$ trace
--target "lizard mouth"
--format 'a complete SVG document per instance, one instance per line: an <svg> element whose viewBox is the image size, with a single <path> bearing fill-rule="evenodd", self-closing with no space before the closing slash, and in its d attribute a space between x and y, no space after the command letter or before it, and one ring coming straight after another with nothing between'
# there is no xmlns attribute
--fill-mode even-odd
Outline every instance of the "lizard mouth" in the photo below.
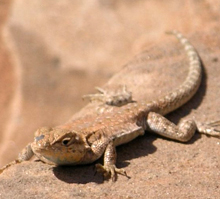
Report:
<svg viewBox="0 0 220 199"><path fill-rule="evenodd" d="M71 145L69 146L63 145L59 143L52 143L47 140L44 139L44 135L40 135L36 137L35 136L35 140L32 144L32 148L35 154L39 154L39 157L42 157L46 159L50 162L56 165L75 165L80 163L84 157L85 155L85 151L84 147L80 148L79 146ZM44 161L43 158L42 161Z"/></svg>
<svg viewBox="0 0 220 199"><path fill-rule="evenodd" d="M86 145L83 140L77 132L67 130L63 129L58 129L54 128L54 129L43 128L39 130L38 130L36 134L35 135L34 141L31 146L34 152L40 156L43 158L41 159L46 159L53 163L57 165L73 165L81 163L85 156L88 150Z"/></svg>

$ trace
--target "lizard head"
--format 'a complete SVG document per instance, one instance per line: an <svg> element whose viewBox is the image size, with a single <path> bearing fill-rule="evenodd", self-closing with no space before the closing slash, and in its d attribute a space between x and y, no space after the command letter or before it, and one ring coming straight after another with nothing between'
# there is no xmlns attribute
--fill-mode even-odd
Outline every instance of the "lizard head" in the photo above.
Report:
<svg viewBox="0 0 220 199"><path fill-rule="evenodd" d="M89 150L89 146L87 144L83 139L81 135L76 132L64 129L54 128L50 128L45 127L38 129L35 134L35 138L34 141L31 146L35 154L43 161L44 157L45 158L51 163L58 165L69 165L80 164L88 150Z"/></svg>

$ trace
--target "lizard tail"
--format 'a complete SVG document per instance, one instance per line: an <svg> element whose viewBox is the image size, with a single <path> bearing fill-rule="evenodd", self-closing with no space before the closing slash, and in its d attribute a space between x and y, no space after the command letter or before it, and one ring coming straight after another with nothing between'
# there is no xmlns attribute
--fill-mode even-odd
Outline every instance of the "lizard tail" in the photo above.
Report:
<svg viewBox="0 0 220 199"><path fill-rule="evenodd" d="M200 58L196 50L190 43L182 34L177 31L174 31L166 33L175 35L183 46L188 56L189 60L189 71L187 76L184 82L176 89L159 99L155 102L159 106L159 110L160 114L164 115L178 108L187 102L197 91L200 85L202 76L202 66Z"/></svg>

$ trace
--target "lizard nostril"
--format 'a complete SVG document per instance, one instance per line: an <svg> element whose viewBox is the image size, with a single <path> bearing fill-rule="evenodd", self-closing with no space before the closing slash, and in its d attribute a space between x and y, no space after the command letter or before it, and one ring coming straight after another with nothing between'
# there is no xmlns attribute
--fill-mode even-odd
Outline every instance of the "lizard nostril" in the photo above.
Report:
<svg viewBox="0 0 220 199"><path fill-rule="evenodd" d="M35 137L35 141L37 142L43 139L44 139L45 136L44 135L40 135L40 136Z"/></svg>

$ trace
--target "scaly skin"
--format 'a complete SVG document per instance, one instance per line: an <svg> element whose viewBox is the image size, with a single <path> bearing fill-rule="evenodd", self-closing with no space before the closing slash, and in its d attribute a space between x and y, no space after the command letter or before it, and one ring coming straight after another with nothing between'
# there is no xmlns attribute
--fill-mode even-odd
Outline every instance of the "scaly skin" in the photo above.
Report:
<svg viewBox="0 0 220 199"><path fill-rule="evenodd" d="M130 141L134 139L138 136L143 135L145 131L152 131L165 137L184 142L186 142L191 139L197 129L199 132L213 136L219 136L220 134L216 128L216 123L204 125L199 124L192 120L184 120L177 126L166 119L164 115L178 108L188 101L198 90L201 80L202 74L201 61L196 51L186 38L179 33L174 31L170 33L177 37L184 47L189 59L189 70L187 78L178 88L164 96L154 101L146 102L147 101L128 103L128 101L132 99L129 91L123 90L122 95L118 93L111 98L111 96L105 96L105 91L100 89L101 94L89 95L85 97L95 98L99 99L103 97L106 104L116 106L110 112L96 113L84 116L78 119L70 121L63 125L58 126L54 128L48 128L44 127L39 129L35 134L34 142L27 145L20 155L18 159L2 168L0 172L12 165L30 159L34 154L44 162L51 164L62 165L74 165L91 163L98 159L104 154L104 165L98 164L96 166L98 172L102 172L105 178L111 178L115 182L117 174L127 175L124 170L116 168L116 152L115 147ZM119 100L116 99L119 95Z"/></svg>

